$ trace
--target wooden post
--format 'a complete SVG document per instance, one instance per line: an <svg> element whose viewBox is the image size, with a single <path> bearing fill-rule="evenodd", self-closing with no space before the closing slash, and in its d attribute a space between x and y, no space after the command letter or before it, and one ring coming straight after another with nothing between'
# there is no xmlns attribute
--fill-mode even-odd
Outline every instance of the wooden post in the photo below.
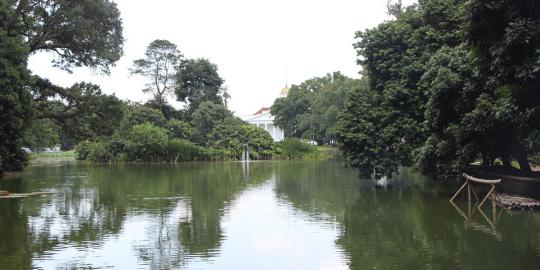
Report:
<svg viewBox="0 0 540 270"><path fill-rule="evenodd" d="M468 178L466 178L467 187L468 193L468 198L467 196L469 203L471 200L471 185Z"/></svg>

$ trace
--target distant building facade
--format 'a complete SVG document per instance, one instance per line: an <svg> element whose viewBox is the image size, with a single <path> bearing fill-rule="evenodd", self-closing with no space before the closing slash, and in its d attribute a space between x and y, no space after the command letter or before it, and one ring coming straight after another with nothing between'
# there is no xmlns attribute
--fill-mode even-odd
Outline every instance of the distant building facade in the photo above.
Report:
<svg viewBox="0 0 540 270"><path fill-rule="evenodd" d="M252 115L240 116L241 119L253 125L263 129L270 134L274 141L282 141L284 138L284 133L282 129L274 125L274 116L270 112L270 107L263 107ZM280 97L286 97L289 90L287 86L280 91Z"/></svg>

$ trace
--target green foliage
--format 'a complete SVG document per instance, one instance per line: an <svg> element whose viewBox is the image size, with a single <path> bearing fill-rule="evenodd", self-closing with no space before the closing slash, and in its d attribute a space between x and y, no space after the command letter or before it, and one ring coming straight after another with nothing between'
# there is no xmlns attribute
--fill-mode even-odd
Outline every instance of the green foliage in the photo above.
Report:
<svg viewBox="0 0 540 270"><path fill-rule="evenodd" d="M150 108L145 106L134 105L129 108L129 110L127 114L120 123L120 127L117 131L121 134L124 134L136 125L147 123L150 123L156 126L161 127L166 127L167 122L164 116L159 110Z"/></svg>
<svg viewBox="0 0 540 270"><path fill-rule="evenodd" d="M462 43L459 34L463 19L458 8L463 1L455 0L425 0L416 5L409 7L394 20L383 23L375 28L357 33L358 43L355 44L364 73L369 79L369 90L358 89L350 95L341 123L340 141L349 165L359 168L360 174L364 176L374 174L378 178L396 173L399 165L412 165L415 151L426 141L428 135L424 129L424 112L428 96L425 90L420 87L420 80L426 71L428 62L434 53L444 46L454 47Z"/></svg>
<svg viewBox="0 0 540 270"><path fill-rule="evenodd" d="M144 106L161 111L163 115L167 120L176 119L182 119L184 118L183 111L181 110L177 110L167 102L160 103L156 100L155 99L151 99L144 104Z"/></svg>
<svg viewBox="0 0 540 270"><path fill-rule="evenodd" d="M13 19L14 12L5 0L0 3L0 175L5 171L13 171L22 170L26 160L26 154L21 150L22 142L22 135L30 115L30 95L25 89L25 81L27 77L26 63L28 54L26 46L23 45L23 40L22 36L13 33L21 28L17 21Z"/></svg>
<svg viewBox="0 0 540 270"><path fill-rule="evenodd" d="M277 99L271 108L271 112L275 117L275 121L276 125L283 129L285 133L288 137L293 137L309 139L313 139L321 144L335 144L337 128L337 120L340 113L344 106L344 97L359 81L345 77L338 72L324 76L307 80L299 85L292 86L287 97Z"/></svg>
<svg viewBox="0 0 540 270"><path fill-rule="evenodd" d="M520 109L526 109L532 106L537 106L540 102L540 92L538 88L540 84L540 3L536 1L490 0L473 0L466 6L468 24L465 32L468 42L472 47L477 58L482 73L494 79L494 84L509 91L511 95L515 100Z"/></svg>
<svg viewBox="0 0 540 270"><path fill-rule="evenodd" d="M166 103L166 96L172 93L175 85L174 78L178 66L183 56L176 45L166 40L155 40L149 44L145 52L145 59L134 60L133 67L130 71L131 74L137 74L147 78L148 82L143 92L150 93L152 94L157 104L162 105Z"/></svg>
<svg viewBox="0 0 540 270"><path fill-rule="evenodd" d="M172 162L204 161L224 159L228 156L224 153L211 148L205 148L197 145L189 141L180 139L173 139L168 142L166 147L167 157L167 161Z"/></svg>
<svg viewBox="0 0 540 270"><path fill-rule="evenodd" d="M81 141L83 142L79 142L75 148L75 155L77 160L87 160L88 157L93 146L93 142L89 141Z"/></svg>
<svg viewBox="0 0 540 270"><path fill-rule="evenodd" d="M187 140L191 140L193 133L193 132L192 128L190 124L181 120L174 119L167 121L167 126L170 138L183 139Z"/></svg>
<svg viewBox="0 0 540 270"><path fill-rule="evenodd" d="M128 160L140 160L148 162L153 162L160 161L164 153L168 140L168 133L166 129L155 126L149 122L133 126L125 139L125 150Z"/></svg>
<svg viewBox="0 0 540 270"><path fill-rule="evenodd" d="M255 125L243 124L242 127L242 131L244 135L245 140L248 144L249 148L250 159L270 159L277 154L277 148L272 138L268 132L261 128L254 126Z"/></svg>
<svg viewBox="0 0 540 270"><path fill-rule="evenodd" d="M300 159L312 156L317 153L317 148L314 146L304 142L299 139L295 138L288 138L278 143L278 146L281 152L280 153L281 157L288 159Z"/></svg>
<svg viewBox="0 0 540 270"><path fill-rule="evenodd" d="M22 145L36 151L41 148L50 147L54 146L60 143L60 137L59 133L60 129L52 120L48 119L32 119L29 123L24 133Z"/></svg>
<svg viewBox="0 0 540 270"><path fill-rule="evenodd" d="M175 93L178 101L184 102L188 104L188 112L194 112L202 102L210 102L218 104L223 104L223 99L222 94L225 94L225 101L228 95L223 86L224 80L219 76L217 66L206 59L201 58L199 59L189 59L181 62L175 80L176 84Z"/></svg>
<svg viewBox="0 0 540 270"><path fill-rule="evenodd" d="M223 150L225 155L230 158L240 159L243 151L243 144L248 144L249 149L250 159L270 159L278 153L274 142L269 133L262 129L235 119L229 119L217 125L216 125L208 135L208 143L211 147L219 150Z"/></svg>
<svg viewBox="0 0 540 270"><path fill-rule="evenodd" d="M193 113L191 122L193 127L193 139L195 143L201 144L205 144L207 136L210 132L216 125L225 121L225 119L232 117L232 113L222 104L216 103L209 101L203 101Z"/></svg>
<svg viewBox="0 0 540 270"><path fill-rule="evenodd" d="M366 74L370 80L370 88L356 91L349 96L341 122L340 139L346 160L351 165L357 167L365 177L374 173L377 178L394 174L399 165L411 165L413 159L422 172L433 177L440 177L458 173L473 161L481 160L484 166L493 166L499 159L507 169L512 169L512 159L516 159L521 170L530 171L527 154L533 155L538 151L534 142L540 120L539 67L539 43L538 36L539 14L536 2L498 0L494 1L475 0L467 3L460 1L425 0L401 13L396 20L383 23L375 28L358 34L359 41L356 45ZM462 29L465 35L458 34Z"/></svg>
<svg viewBox="0 0 540 270"><path fill-rule="evenodd" d="M99 86L89 83L82 82L74 84L72 87L64 89L53 85L47 80L36 77L32 79L32 93L34 97L33 104L33 113L35 118L40 119L51 119L58 126L62 129L61 133L65 136L69 137L76 141L95 138L102 136L109 136L112 134L123 117L124 111L124 103L113 95L107 95L102 93Z"/></svg>
<svg viewBox="0 0 540 270"><path fill-rule="evenodd" d="M7 109L9 113L2 112L2 134L6 136L0 142L1 170L21 170L25 159L20 147L26 120L31 117L35 119L51 119L62 128L61 137L63 141L88 138L112 132L108 121L120 120L110 111L106 111L111 107L107 103L119 101L113 97L100 95L94 87L88 84L78 84L66 90L40 78L28 76L27 66L27 57L31 54L40 51L56 52L57 56L53 61L54 65L68 71L75 67L86 66L108 73L109 69L121 56L123 40L120 15L115 3L107 0L57 1L29 0L31 1L2 1L0 8L0 61L2 98L2 109ZM46 134L35 134L34 143L41 144L36 138L43 137L51 137L48 129ZM30 108L30 97L34 98ZM105 119L101 113L108 114Z"/></svg>
<svg viewBox="0 0 540 270"><path fill-rule="evenodd" d="M347 97L345 108L339 123L340 127L338 136L345 160L347 164L357 168L361 177L367 178L373 174L377 177L381 177L385 175L391 175L397 172L399 156L397 156L398 150L391 148L398 144L396 137L386 135L395 132L388 124L385 109L381 105L381 97L377 92L372 90L366 83L362 86L354 89Z"/></svg>
<svg viewBox="0 0 540 270"><path fill-rule="evenodd" d="M247 142L246 134L244 133L243 124L233 119L230 119L218 124L208 133L207 137L208 145L211 147L218 149L223 150L226 156L236 159L240 159L242 152L242 145Z"/></svg>
<svg viewBox="0 0 540 270"><path fill-rule="evenodd" d="M22 27L16 28L19 36L24 36L30 53L41 51L48 51L57 53L58 57L54 59L54 65L69 71L74 67L86 66L93 68L99 68L105 72L109 72L109 67L115 63L123 54L122 46L124 40L122 34L122 23L116 3L108 0L83 0L79 1L61 0L52 1L38 0L30 0L26 1L10 1L17 21L22 22Z"/></svg>

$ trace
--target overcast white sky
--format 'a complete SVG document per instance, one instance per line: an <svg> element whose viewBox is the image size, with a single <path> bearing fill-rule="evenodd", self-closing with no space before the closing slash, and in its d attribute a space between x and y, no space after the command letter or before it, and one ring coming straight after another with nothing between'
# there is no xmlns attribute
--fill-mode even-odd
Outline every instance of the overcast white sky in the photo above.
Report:
<svg viewBox="0 0 540 270"><path fill-rule="evenodd" d="M221 77L225 79L232 98L228 107L240 115L253 113L261 107L271 105L285 84L297 84L309 78L335 71L340 71L349 77L358 77L359 68L356 64L356 54L352 46L356 31L373 27L390 18L386 13L386 0L198 0L116 0L123 20L125 42L124 55L111 70L110 76L105 76L84 68L76 69L72 75L51 66L50 61L54 55L42 53L31 56L29 66L34 72L62 86L68 86L80 81L92 82L101 86L105 93L115 93L117 97L137 101L147 101L151 95L141 93L145 82L144 78L129 75L128 70L135 59L142 58L147 44L156 39L166 39L176 44L186 57L192 58L203 57L218 65ZM413 0L405 0L408 5Z"/></svg>

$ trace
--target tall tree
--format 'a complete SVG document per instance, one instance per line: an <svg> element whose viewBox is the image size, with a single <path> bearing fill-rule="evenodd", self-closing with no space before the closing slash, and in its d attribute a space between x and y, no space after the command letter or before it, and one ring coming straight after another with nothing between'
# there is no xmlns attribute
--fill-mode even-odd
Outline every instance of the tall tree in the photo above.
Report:
<svg viewBox="0 0 540 270"><path fill-rule="evenodd" d="M124 103L115 96L103 94L99 86L89 83L84 82L75 84L71 87L67 88L58 87L46 80L35 77L33 79L39 81L41 91L34 91L33 108L33 116L37 119L52 119L62 130L63 135L69 137L73 143L83 140L112 135L118 124L122 119L124 114Z"/></svg>
<svg viewBox="0 0 540 270"><path fill-rule="evenodd" d="M183 56L176 45L166 40L155 40L150 43L146 50L144 59L135 60L132 69L130 70L131 74L136 74L141 75L147 78L148 82L143 92L151 93L157 103L162 105L166 104L166 96L173 93L175 85L174 75L176 74L178 66Z"/></svg>
<svg viewBox="0 0 540 270"><path fill-rule="evenodd" d="M214 103L210 101L203 101L197 108L193 113L192 118L191 124L193 127L193 137L194 141L200 144L207 144L207 136L214 127L218 124L224 121L229 118L233 117L231 112L222 104L218 103Z"/></svg>
<svg viewBox="0 0 540 270"><path fill-rule="evenodd" d="M344 145L348 145L346 151L351 153L352 165L360 168L361 173L374 173L379 177L385 175L389 176L396 172L399 165L413 165L415 150L424 143L427 137L424 131L424 110L428 95L419 85L420 80L426 70L426 64L434 54L443 46L455 47L463 41L458 32L461 28L463 19L459 10L455 8L464 2L460 0L421 0L418 4L407 8L396 20L385 22L375 28L357 33L358 43L354 44L360 58L358 62L363 66L364 75L368 76L378 110L373 114L369 114L364 118L360 115L355 118L343 118L341 132ZM358 144L354 143L355 124L353 119L363 119L362 122L378 128L377 133L369 132L372 138L368 140L359 139Z"/></svg>
<svg viewBox="0 0 540 270"><path fill-rule="evenodd" d="M275 115L275 121L276 125L284 130L286 136L293 137L302 137L303 132L306 127L300 127L299 119L303 116L310 119L306 114L313 114L311 106L312 101L318 94L321 88L326 84L332 81L332 74L327 74L326 76L320 77L315 77L307 80L298 85L292 85L287 97L279 98L275 101L271 108L272 115Z"/></svg>
<svg viewBox="0 0 540 270"><path fill-rule="evenodd" d="M298 85L293 85L287 97L277 99L271 108L271 112L276 118L275 123L284 130L287 136L314 140L318 143L333 143L336 138L336 132L338 116L344 107L344 97L359 81L347 77L338 72L335 72L322 77L316 77L305 81Z"/></svg>
<svg viewBox="0 0 540 270"><path fill-rule="evenodd" d="M39 0L10 0L1 2L0 21L1 48L0 61L4 66L1 78L6 85L2 89L2 94L7 97L1 101L6 103L1 107L9 112L1 115L7 120L2 122L2 135L7 136L0 141L0 147L2 151L2 170L22 169L23 157L20 153L20 142L29 113L37 111L29 108L28 96L32 95L42 100L66 93L59 87L54 87L45 80L37 78L31 79L27 74L27 57L31 54L43 51L56 53L57 56L53 62L54 65L69 72L75 67L86 66L108 73L110 67L119 59L123 52L122 22L116 4L107 0L85 0L79 1L57 0L53 1ZM63 96L63 102L55 102L59 106L70 97ZM44 102L36 102L41 106Z"/></svg>
<svg viewBox="0 0 540 270"><path fill-rule="evenodd" d="M29 118L30 95L25 88L25 81L28 75L26 67L27 61L27 50L23 43L23 39L17 32L22 27L14 17L8 2L2 1L0 4L0 175L5 171L21 170L25 162L25 156L21 149L21 144L22 134Z"/></svg>
<svg viewBox="0 0 540 270"><path fill-rule="evenodd" d="M221 104L225 103L222 94L228 94L223 88L224 80L218 75L218 67L206 59L200 58L198 59L189 59L182 62L176 75L176 86L175 93L178 101L187 103L190 114L196 110L201 103L206 101Z"/></svg>
<svg viewBox="0 0 540 270"><path fill-rule="evenodd" d="M475 0L469 2L467 13L468 24L466 34L468 43L472 48L478 60L480 72L491 79L491 87L496 88L500 96L508 99L516 109L516 114L520 115L520 125L516 127L516 132L512 138L512 153L524 171L531 171L527 159L527 150L523 142L537 132L540 119L540 5L539 1L483 0Z"/></svg>
<svg viewBox="0 0 540 270"><path fill-rule="evenodd" d="M8 0L16 17L16 21L22 23L22 27L17 27L19 34L23 36L30 53L42 51L55 52L58 56L54 61L54 65L69 71L74 67L84 66L94 68L98 68L107 73L109 69L123 54L123 48L122 23L116 3L109 0L82 0L78 1L62 0Z"/></svg>

